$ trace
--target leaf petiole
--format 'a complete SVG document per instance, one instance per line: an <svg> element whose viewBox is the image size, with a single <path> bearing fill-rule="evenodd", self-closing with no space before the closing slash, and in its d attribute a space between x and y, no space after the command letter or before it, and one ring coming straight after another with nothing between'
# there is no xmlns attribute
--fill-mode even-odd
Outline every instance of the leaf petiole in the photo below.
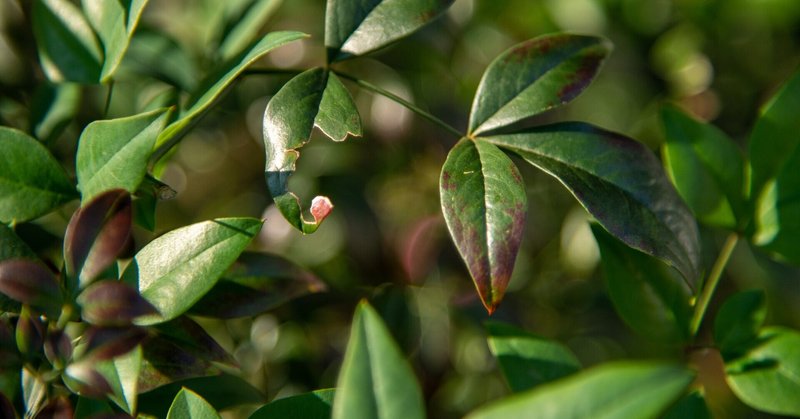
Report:
<svg viewBox="0 0 800 419"><path fill-rule="evenodd" d="M716 287L739 239L738 233L731 233L727 238L713 266L697 300L690 324L690 330L691 336L696 336L703 320L707 309Z"/></svg>

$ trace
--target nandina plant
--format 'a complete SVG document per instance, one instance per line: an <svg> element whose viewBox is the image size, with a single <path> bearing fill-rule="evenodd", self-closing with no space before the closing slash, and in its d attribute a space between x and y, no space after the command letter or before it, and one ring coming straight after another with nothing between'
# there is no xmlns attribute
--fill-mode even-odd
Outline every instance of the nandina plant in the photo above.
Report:
<svg viewBox="0 0 800 419"><path fill-rule="evenodd" d="M312 69L287 70L256 66L260 59L277 48L290 49L309 35L295 31L259 32L279 3L271 0L244 0L221 6L223 25L203 57L205 76L186 81L151 53L153 66L128 66L124 77L126 54L162 44L135 32L148 1L36 0L23 8L36 42L37 100L30 103L27 129L0 126L0 411L3 417L220 417L218 412L240 406L252 418L419 418L426 417L428 398L391 325L389 312L373 308L381 299L380 289L350 293L348 303L355 311L334 387L272 400L243 377L240 362L203 325L210 319L254 318L294 299L316 293L317 302L343 298L327 291L326 278L280 255L247 250L265 220L249 217L216 218L174 229L139 243L135 231L156 230L156 206L176 193L163 180L164 167L189 133L243 77L284 77L262 114L266 191L287 223L304 234L313 234L336 209L328 196L315 196L308 205L289 188L302 149L317 132L337 142L367 134L350 88L386 97L431 122L453 141L441 168L438 187L444 223L469 277L487 316L494 314L506 296L526 227L529 196L520 163L528 163L560 182L591 217L607 293L620 319L650 345L681 349L670 359L616 359L586 368L567 346L509 323L485 322L487 344L512 393L470 411L468 418L549 417L709 417L704 389L715 379L694 361L696 352L712 350L722 358L726 383L741 402L761 412L800 416L800 331L766 324L766 294L759 289L739 292L726 299L711 320L708 310L736 245L743 241L782 262L800 263L797 160L800 152L800 75L793 76L764 106L743 153L725 133L669 104L660 112L666 138L660 157L639 141L585 122L554 122L540 116L575 99L591 85L613 48L603 37L561 33L535 37L502 51L485 69L462 131L415 104L349 72L350 64L415 32L445 12L453 1L328 0L323 28L325 51ZM148 103L129 105L137 111L114 118L106 117L114 85L132 79L150 84L156 79L168 88ZM103 111L80 124L74 155L56 158L56 143L78 119L80 94L99 85L108 93ZM20 232L44 217L71 212L60 236L50 236L50 252L31 246ZM701 249L718 247L702 241L697 224L728 234L710 263L703 260Z"/></svg>

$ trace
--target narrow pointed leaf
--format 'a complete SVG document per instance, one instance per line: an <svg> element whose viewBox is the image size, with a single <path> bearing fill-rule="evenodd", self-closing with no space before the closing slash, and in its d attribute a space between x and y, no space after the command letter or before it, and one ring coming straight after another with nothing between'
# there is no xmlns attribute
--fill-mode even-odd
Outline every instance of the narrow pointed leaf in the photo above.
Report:
<svg viewBox="0 0 800 419"><path fill-rule="evenodd" d="M212 288L219 278L238 257L258 232L263 222L257 219L247 218L224 218L195 224L172 231L156 239L139 251L123 275L125 281L138 288L140 294L156 308L160 314L138 318L137 323L144 324L151 324L163 322L175 318L187 310Z"/></svg>
<svg viewBox="0 0 800 419"><path fill-rule="evenodd" d="M205 377L200 377L177 381L140 395L139 402L139 411L159 418L167 416L169 404L180 390L184 388L192 391L199 395L218 411L222 411L233 407L245 405L259 405L264 403L265 397L259 390L242 378L235 375L224 374Z"/></svg>
<svg viewBox="0 0 800 419"><path fill-rule="evenodd" d="M675 108L667 107L662 112L662 118L666 133L666 141L664 148L665 167L679 193L699 220L708 224L732 229L736 228L744 214L744 166L742 154L730 138L714 126L697 121Z"/></svg>
<svg viewBox="0 0 800 419"><path fill-rule="evenodd" d="M752 290L737 293L728 298L719 310L714 321L714 341L725 359L732 359L744 353L757 342L757 336L766 318L767 310L765 293L761 290Z"/></svg>
<svg viewBox="0 0 800 419"><path fill-rule="evenodd" d="M44 405L47 399L47 383L36 373L31 371L28 367L24 367L21 374L22 380L22 384L23 400L26 412L28 412L32 415L34 415L40 411Z"/></svg>
<svg viewBox="0 0 800 419"><path fill-rule="evenodd" d="M143 328L133 326L115 327L93 327L88 328L83 337L85 343L84 352L80 359L83 361L89 360L94 361L105 361L128 353L136 348L148 335L147 331Z"/></svg>
<svg viewBox="0 0 800 419"><path fill-rule="evenodd" d="M43 145L20 131L5 127L0 127L0 196L0 223L23 222L39 217L76 197L74 187L62 168L57 161Z"/></svg>
<svg viewBox="0 0 800 419"><path fill-rule="evenodd" d="M728 383L736 396L746 404L756 409L774 414L800 416L800 346L800 333L793 330L776 327L763 329L759 336L761 343L736 360L726 361L725 365Z"/></svg>
<svg viewBox="0 0 800 419"><path fill-rule="evenodd" d="M76 160L77 178L84 203L108 189L124 189L132 193L136 191L145 176L148 160L151 155L156 138L164 127L169 113L167 109L158 110L133 116L110 120L96 121L86 127L80 137Z"/></svg>
<svg viewBox="0 0 800 419"><path fill-rule="evenodd" d="M31 260L19 259L11 259L0 262L0 293L4 294L10 298L22 303L30 305L52 315L57 315L61 308L62 302L61 290L56 278L48 268L41 264Z"/></svg>
<svg viewBox="0 0 800 419"><path fill-rule="evenodd" d="M797 116L800 112L800 72L797 72L782 88L763 109L750 138L750 154L752 172L750 188L750 198L756 201L754 243L796 264L800 263L800 173L797 169L800 165L800 120Z"/></svg>
<svg viewBox="0 0 800 419"><path fill-rule="evenodd" d="M167 415L167 419L220 419L219 415L210 404L201 397L190 390L183 388L176 396L172 404Z"/></svg>
<svg viewBox="0 0 800 419"><path fill-rule="evenodd" d="M134 31L137 26L143 10L149 0L110 1L106 0L82 0L83 9L89 22L96 32L102 44L104 52L104 60L100 76L100 81L105 82L112 78L127 49Z"/></svg>
<svg viewBox="0 0 800 419"><path fill-rule="evenodd" d="M111 385L106 378L98 370L99 364L91 360L83 362L76 362L69 365L62 376L63 381L72 392L82 396L94 398L103 398L112 393L113 389Z"/></svg>
<svg viewBox="0 0 800 419"><path fill-rule="evenodd" d="M510 278L523 234L527 211L527 200L523 181L517 168L511 160L495 146L485 142L462 139L450 152L442 169L440 180L441 205L449 231L472 277L482 302L491 315L502 299Z"/></svg>
<svg viewBox="0 0 800 419"><path fill-rule="evenodd" d="M31 108L31 127L30 132L38 139L46 144L54 142L77 113L81 98L81 88L79 84L71 83L52 84L43 83L35 91Z"/></svg>
<svg viewBox="0 0 800 419"><path fill-rule="evenodd" d="M255 37L262 28L268 19L275 13L283 0L246 0L239 11L228 18L228 23L224 31L224 35L217 52L222 60L227 60L240 53Z"/></svg>
<svg viewBox="0 0 800 419"><path fill-rule="evenodd" d="M425 412L421 391L412 370L378 314L367 302L361 302L356 310L342 367L339 376L334 399L332 419L359 419L378 418L389 419L400 418L407 419L424 418Z"/></svg>
<svg viewBox="0 0 800 419"><path fill-rule="evenodd" d="M80 9L68 0L41 0L33 2L33 28L36 39L39 56L44 71L49 80L54 82L73 81L83 83L96 83L100 80L103 58L103 52L94 32Z"/></svg>
<svg viewBox="0 0 800 419"><path fill-rule="evenodd" d="M234 80L249 66L269 52L274 49L307 36L301 32L289 31L280 31L267 34L259 41L223 65L200 84L197 95L193 96L186 107L180 114L176 121L172 122L158 137L155 146L159 147L165 144L184 130L189 128L211 105Z"/></svg>
<svg viewBox="0 0 800 419"><path fill-rule="evenodd" d="M310 211L314 221L306 221L298 196L288 190L288 180L295 170L295 163L299 156L299 149L309 141L315 124L334 141L342 141L349 135L361 136L360 118L350 95L335 75L321 68L315 68L302 73L291 80L270 100L265 111L263 124L266 155L265 177L269 191L282 214L294 227L305 233L313 233L332 210L332 205L326 196L318 196L313 199Z"/></svg>
<svg viewBox="0 0 800 419"><path fill-rule="evenodd" d="M16 326L15 337L17 348L22 355L26 357L31 357L38 354L44 342L45 331L43 322L40 317L39 313L35 312L27 305L23 305Z"/></svg>
<svg viewBox="0 0 800 419"><path fill-rule="evenodd" d="M656 258L632 249L613 237L597 225L593 225L592 229L600 250L604 275L608 293L618 314L634 331L649 339L670 342L685 342L689 337L689 323L692 311L690 304L692 294L685 282L678 277L676 272Z"/></svg>
<svg viewBox="0 0 800 419"><path fill-rule="evenodd" d="M81 305L81 317L90 324L102 326L119 326L130 325L135 318L151 314L156 314L156 310L148 301L141 297L137 291L128 284L114 280L106 280L94 283L86 288L77 298L77 302Z"/></svg>
<svg viewBox="0 0 800 419"><path fill-rule="evenodd" d="M606 230L629 246L661 259L678 270L693 288L698 277L700 248L696 221L667 178L660 163L653 153L643 145L622 135L605 131L585 123L570 122L538 127L514 134L487 137L483 139L515 153L559 180L597 220Z"/></svg>
<svg viewBox="0 0 800 419"><path fill-rule="evenodd" d="M134 348L123 355L115 357L114 359L104 361L97 364L97 370L107 381L110 387L110 391L107 397L124 411L131 415L137 411L137 402L139 390L139 380L140 370L142 366L143 353L140 346L135 346Z"/></svg>
<svg viewBox="0 0 800 419"><path fill-rule="evenodd" d="M597 418L599 419L656 418L681 396L693 380L693 373L682 367L674 365L648 362L619 362L605 364L561 380L492 403L468 415L467 419L498 419L532 417L543 419Z"/></svg>
<svg viewBox="0 0 800 419"><path fill-rule="evenodd" d="M375 0L353 1L328 0L327 5L325 27L325 44L328 49L329 62L365 54L383 47L414 32L441 14L452 4L454 0Z"/></svg>
<svg viewBox="0 0 800 419"><path fill-rule="evenodd" d="M79 287L84 287L93 281L119 257L130 239L132 219L130 194L123 190L115 189L100 194L74 213L67 228L64 241L64 252L66 271L71 276L79 278Z"/></svg>
<svg viewBox="0 0 800 419"><path fill-rule="evenodd" d="M276 400L261 407L250 415L248 419L269 419L273 418L294 419L330 419L332 412L331 408L335 394L335 389L324 389Z"/></svg>
<svg viewBox="0 0 800 419"><path fill-rule="evenodd" d="M605 58L611 52L611 44L604 38L566 34L544 35L521 43L500 54L489 66L482 78L473 102L469 124L469 133L478 134L500 128L566 103L578 96L592 81Z"/></svg>
<svg viewBox="0 0 800 419"><path fill-rule="evenodd" d="M576 356L565 346L557 342L548 340L534 335L506 324L492 322L487 324L489 347L492 353L496 357L501 370L512 391L519 392L565 377L580 370L581 365Z"/></svg>

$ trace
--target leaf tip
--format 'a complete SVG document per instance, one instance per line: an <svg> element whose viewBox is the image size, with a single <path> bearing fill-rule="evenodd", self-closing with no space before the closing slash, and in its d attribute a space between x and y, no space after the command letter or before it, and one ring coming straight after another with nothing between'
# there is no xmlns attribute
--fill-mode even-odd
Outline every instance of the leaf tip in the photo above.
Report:
<svg viewBox="0 0 800 419"><path fill-rule="evenodd" d="M310 211L314 219L315 224L319 224L330 214L334 207L332 203L328 197L324 196L316 196L312 201Z"/></svg>

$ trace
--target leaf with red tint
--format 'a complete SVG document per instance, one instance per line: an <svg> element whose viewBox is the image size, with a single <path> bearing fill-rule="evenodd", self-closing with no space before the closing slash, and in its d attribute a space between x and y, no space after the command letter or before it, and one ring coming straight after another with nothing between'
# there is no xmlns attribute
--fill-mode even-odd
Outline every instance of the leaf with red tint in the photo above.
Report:
<svg viewBox="0 0 800 419"><path fill-rule="evenodd" d="M0 262L0 292L15 300L39 309L51 315L57 315L61 307L62 301L61 291L56 278L50 270L41 264L30 260L13 259Z"/></svg>
<svg viewBox="0 0 800 419"><path fill-rule="evenodd" d="M63 330L53 329L48 331L44 343L44 352L46 357L51 364L56 365L63 365L71 358L73 351L72 343L69 336Z"/></svg>
<svg viewBox="0 0 800 419"><path fill-rule="evenodd" d="M68 419L72 418L74 413L72 405L68 398L62 396L50 400L50 402L34 417L37 419Z"/></svg>
<svg viewBox="0 0 800 419"><path fill-rule="evenodd" d="M96 361L90 360L70 364L65 371L63 376L65 384L74 392L82 396L94 398L103 398L107 395L112 393L113 391L109 382L95 367Z"/></svg>
<svg viewBox="0 0 800 419"><path fill-rule="evenodd" d="M98 361L111 359L129 352L132 350L148 336L146 329L134 326L127 327L92 327L87 330L84 335L86 342L85 353L80 359L83 361L89 360Z"/></svg>
<svg viewBox="0 0 800 419"><path fill-rule="evenodd" d="M466 263L482 301L489 313L493 313L502 299L510 278L523 234L527 211L527 199L522 178L515 164L495 145L463 138L450 152L442 169L440 187L442 209L450 233L462 257Z"/></svg>
<svg viewBox="0 0 800 419"><path fill-rule="evenodd" d="M116 259L125 249L130 236L132 219L131 198L127 191L116 189L102 193L74 213L67 228L64 243L64 254L67 273L72 277L78 277L81 288L85 287L113 263Z"/></svg>
<svg viewBox="0 0 800 419"><path fill-rule="evenodd" d="M77 301L82 307L81 317L91 324L103 326L115 326L130 325L136 317L151 314L157 314L157 310L132 287L125 283L114 280L104 280L90 285L78 296Z"/></svg>

